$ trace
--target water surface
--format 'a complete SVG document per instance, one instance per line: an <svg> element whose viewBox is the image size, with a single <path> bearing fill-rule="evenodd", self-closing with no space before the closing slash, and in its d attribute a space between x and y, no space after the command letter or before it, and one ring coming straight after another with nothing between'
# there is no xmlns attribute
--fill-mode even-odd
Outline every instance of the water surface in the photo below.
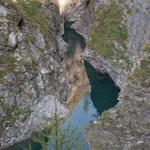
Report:
<svg viewBox="0 0 150 150"><path fill-rule="evenodd" d="M72 22L65 22L64 27L64 33L63 37L64 41L68 44L68 49L67 56L70 57L75 53L77 43L78 44L80 44L81 48L84 50L86 46L86 42L84 38L78 33L73 29L72 30L71 25L74 23Z"/></svg>

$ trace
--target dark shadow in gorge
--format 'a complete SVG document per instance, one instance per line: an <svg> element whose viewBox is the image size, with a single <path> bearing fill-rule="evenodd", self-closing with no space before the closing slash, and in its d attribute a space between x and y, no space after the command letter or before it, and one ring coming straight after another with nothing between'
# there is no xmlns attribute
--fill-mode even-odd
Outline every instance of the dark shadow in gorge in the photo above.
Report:
<svg viewBox="0 0 150 150"><path fill-rule="evenodd" d="M96 71L91 64L86 61L85 62L85 66L87 73L91 86L91 98L94 105L98 112L100 116L102 112L111 108L115 106L118 102L117 97L118 99L118 95L120 91L120 90L115 84L113 80L112 80L108 74L101 74Z"/></svg>
<svg viewBox="0 0 150 150"><path fill-rule="evenodd" d="M84 50L86 46L86 42L84 38L78 33L74 30L76 29L72 29L71 26L74 22L67 22L67 20L64 24L64 35L62 35L65 42L68 43L68 47L67 50L68 48L67 56L70 57L74 55L76 49L76 45L79 43L82 49Z"/></svg>

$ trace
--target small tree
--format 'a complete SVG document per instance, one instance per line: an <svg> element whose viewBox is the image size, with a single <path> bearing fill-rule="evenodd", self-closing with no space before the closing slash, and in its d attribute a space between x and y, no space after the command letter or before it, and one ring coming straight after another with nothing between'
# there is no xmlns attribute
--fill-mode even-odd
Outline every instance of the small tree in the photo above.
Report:
<svg viewBox="0 0 150 150"><path fill-rule="evenodd" d="M83 145L83 141L79 141L80 137L80 134L78 130L74 128L72 128L70 120L69 122L68 120L67 125L64 125L64 118L63 120L58 112L57 107L56 107L54 112L53 115L46 121L50 121L50 125L48 125L44 131L38 133L33 136L32 139L33 142L38 143L41 145L41 149L44 150L81 150ZM32 150L31 146L30 147Z"/></svg>

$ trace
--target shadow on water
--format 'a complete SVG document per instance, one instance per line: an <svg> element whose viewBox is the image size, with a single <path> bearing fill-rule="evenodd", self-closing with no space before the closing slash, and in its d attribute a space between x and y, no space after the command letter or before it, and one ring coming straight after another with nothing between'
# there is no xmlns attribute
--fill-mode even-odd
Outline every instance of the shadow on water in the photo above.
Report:
<svg viewBox="0 0 150 150"><path fill-rule="evenodd" d="M85 62L85 66L87 73L91 86L91 98L94 105L99 115L101 115L102 112L109 109L110 108L114 107L118 102L117 97L118 99L118 95L120 91L120 89L119 88L115 86L115 84L108 74L98 74L98 73L86 60Z"/></svg>
<svg viewBox="0 0 150 150"><path fill-rule="evenodd" d="M78 33L73 29L72 30L71 25L75 22L65 22L64 27L64 35L62 35L64 40L68 45L68 46L67 50L68 48L67 56L69 57L73 56L75 52L76 46L78 43L80 44L82 49L85 49L86 45L86 42L84 38Z"/></svg>

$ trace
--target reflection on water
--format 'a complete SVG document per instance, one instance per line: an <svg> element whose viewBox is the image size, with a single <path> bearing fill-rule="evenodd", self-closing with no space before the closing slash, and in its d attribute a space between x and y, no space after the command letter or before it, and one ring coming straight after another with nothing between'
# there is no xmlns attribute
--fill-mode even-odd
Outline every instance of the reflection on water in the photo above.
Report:
<svg viewBox="0 0 150 150"><path fill-rule="evenodd" d="M97 111L94 106L91 99L90 92L87 92L84 97L81 98L80 101L73 110L70 116L71 116L72 127L73 126L83 129L81 128L83 128L90 122L92 122L97 116Z"/></svg>
<svg viewBox="0 0 150 150"><path fill-rule="evenodd" d="M68 118L62 126L64 128L65 128L69 125L68 124L70 125L72 129L76 129L76 131L80 133L80 136L78 140L78 143L82 143L82 149L80 150L89 150L89 147L85 139L85 137L83 133L84 128L91 122L95 120L98 114L97 115L97 111L94 106L91 99L90 92L88 92L82 97L81 98L79 102L74 108L70 114Z"/></svg>

